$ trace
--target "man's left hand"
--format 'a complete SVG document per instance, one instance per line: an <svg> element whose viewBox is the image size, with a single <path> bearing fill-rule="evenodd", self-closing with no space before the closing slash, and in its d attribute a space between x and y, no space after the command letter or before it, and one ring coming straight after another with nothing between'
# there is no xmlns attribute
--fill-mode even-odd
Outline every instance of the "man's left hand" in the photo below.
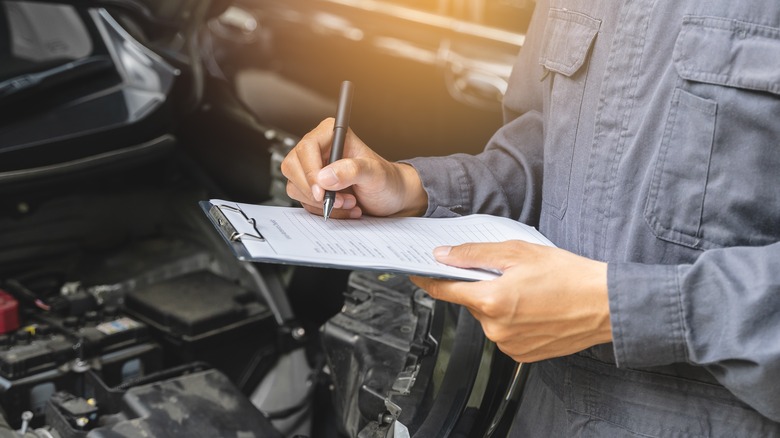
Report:
<svg viewBox="0 0 780 438"><path fill-rule="evenodd" d="M448 265L466 268L480 268L500 271L503 275L491 281L465 282L418 277L412 277L412 281L435 298L463 305L480 321L487 338L495 342L503 352L519 362L532 362L578 352L591 346L612 341L607 288L607 264L579 256L565 250L517 241L498 243L477 243L437 248L434 253L437 260Z"/></svg>

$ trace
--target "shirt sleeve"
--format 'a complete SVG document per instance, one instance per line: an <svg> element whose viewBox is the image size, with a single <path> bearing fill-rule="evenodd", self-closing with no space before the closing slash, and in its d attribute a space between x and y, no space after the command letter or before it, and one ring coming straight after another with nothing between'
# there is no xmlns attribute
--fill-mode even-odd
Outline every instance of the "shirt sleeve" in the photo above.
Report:
<svg viewBox="0 0 780 438"><path fill-rule="evenodd" d="M538 214L541 192L542 159L541 154L541 121L538 113L529 113L505 125L494 135L485 151L477 155L456 154L445 157L417 158L405 161L417 169L429 200L426 216L446 216L483 213L514 218L533 225ZM525 147L518 146L516 138L522 138Z"/></svg>
<svg viewBox="0 0 780 438"><path fill-rule="evenodd" d="M616 363L621 367L645 367L684 362L705 367L716 379L738 397L769 418L780 422L780 326L780 242L761 247L737 247L705 251L693 264L671 266L628 263L610 263L608 271L608 280L611 319Z"/></svg>

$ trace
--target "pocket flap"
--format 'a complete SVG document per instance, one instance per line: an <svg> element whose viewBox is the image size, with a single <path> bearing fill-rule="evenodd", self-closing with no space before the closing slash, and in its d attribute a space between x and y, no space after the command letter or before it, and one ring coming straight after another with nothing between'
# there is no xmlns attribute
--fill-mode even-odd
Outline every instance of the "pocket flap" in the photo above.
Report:
<svg viewBox="0 0 780 438"><path fill-rule="evenodd" d="M548 21L546 26L543 45L539 62L546 68L569 77L577 72L585 62L590 48L600 27L601 21L578 12L561 9L551 8L548 14Z"/></svg>
<svg viewBox="0 0 780 438"><path fill-rule="evenodd" d="M674 52L674 63L679 75L685 79L700 82L780 94L780 29L731 19L712 17L698 17L686 16L683 21L682 29L677 39Z"/></svg>

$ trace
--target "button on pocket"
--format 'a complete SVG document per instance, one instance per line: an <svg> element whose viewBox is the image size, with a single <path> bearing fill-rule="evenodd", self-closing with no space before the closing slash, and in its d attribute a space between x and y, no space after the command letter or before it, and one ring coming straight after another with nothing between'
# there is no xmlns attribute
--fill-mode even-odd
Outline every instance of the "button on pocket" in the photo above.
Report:
<svg viewBox="0 0 780 438"><path fill-rule="evenodd" d="M545 122L546 128L544 163L543 201L546 206L546 211L561 219L566 210L574 146L578 125L580 104L584 92L587 69L582 67L586 64L592 46L601 24L600 20L573 11L553 8L549 11L539 63L545 68L545 80L550 88L550 100Z"/></svg>

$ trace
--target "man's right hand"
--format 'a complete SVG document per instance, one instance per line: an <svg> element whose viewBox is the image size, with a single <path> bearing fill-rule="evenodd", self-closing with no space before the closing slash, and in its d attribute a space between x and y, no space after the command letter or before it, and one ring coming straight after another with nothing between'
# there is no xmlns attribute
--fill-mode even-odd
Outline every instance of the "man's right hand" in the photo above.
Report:
<svg viewBox="0 0 780 438"><path fill-rule="evenodd" d="M329 157L333 133L334 118L328 118L303 137L282 162L281 169L287 180L287 194L302 205L309 212L321 215L325 190L337 191L332 218L358 218L364 214L374 216L420 216L427 210L427 197L416 170L410 165L387 161L372 150L350 130L347 134L342 159L324 166Z"/></svg>

